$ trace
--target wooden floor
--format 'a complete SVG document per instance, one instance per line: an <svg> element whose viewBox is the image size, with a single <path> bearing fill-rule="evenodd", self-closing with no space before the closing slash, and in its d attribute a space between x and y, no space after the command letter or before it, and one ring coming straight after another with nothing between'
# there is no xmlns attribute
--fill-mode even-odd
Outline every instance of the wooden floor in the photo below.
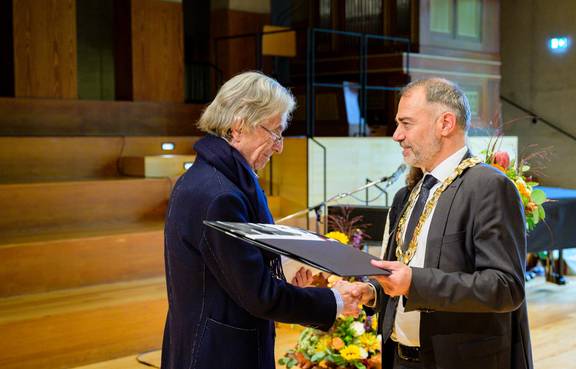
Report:
<svg viewBox="0 0 576 369"><path fill-rule="evenodd" d="M527 284L527 290L529 314L535 369L563 369L576 368L576 277L570 277L567 286L559 286L544 282L543 278L539 277ZM160 351L154 351L137 356L136 355L76 368L77 369L143 369L160 366ZM277 331L276 353L277 359L289 348L293 347L301 327L281 324ZM146 362L150 365L139 364L138 359Z"/></svg>

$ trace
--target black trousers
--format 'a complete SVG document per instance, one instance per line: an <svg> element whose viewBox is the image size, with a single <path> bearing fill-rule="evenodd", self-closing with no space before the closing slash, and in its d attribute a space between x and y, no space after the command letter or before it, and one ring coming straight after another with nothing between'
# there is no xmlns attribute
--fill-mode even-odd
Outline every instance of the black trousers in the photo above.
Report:
<svg viewBox="0 0 576 369"><path fill-rule="evenodd" d="M394 355L393 365L393 369L433 369L421 362L422 361L416 362L412 361L403 359L400 355L401 351L399 348L397 343L391 341L391 346L393 347Z"/></svg>

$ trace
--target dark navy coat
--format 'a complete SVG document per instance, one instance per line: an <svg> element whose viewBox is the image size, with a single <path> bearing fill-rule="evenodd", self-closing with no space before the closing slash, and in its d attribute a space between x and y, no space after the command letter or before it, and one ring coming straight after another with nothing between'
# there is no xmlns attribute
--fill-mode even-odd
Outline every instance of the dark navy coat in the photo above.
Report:
<svg viewBox="0 0 576 369"><path fill-rule="evenodd" d="M331 290L319 288L298 288L274 277L263 252L256 247L225 235L203 225L203 220L215 220L245 222L257 222L261 219L244 188L240 189L237 175L229 169L230 158L226 157L236 150L217 137L217 149L205 155L199 150L196 162L178 181L172 193L165 228L165 258L169 308L164 335L162 358L162 369L274 369L274 321L298 323L326 330L334 323L337 303ZM255 188L265 200L254 175Z"/></svg>

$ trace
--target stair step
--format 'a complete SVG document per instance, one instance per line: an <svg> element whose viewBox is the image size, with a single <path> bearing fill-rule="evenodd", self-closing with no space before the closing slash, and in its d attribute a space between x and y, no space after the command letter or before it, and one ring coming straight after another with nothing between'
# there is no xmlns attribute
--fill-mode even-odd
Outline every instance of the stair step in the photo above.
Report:
<svg viewBox="0 0 576 369"><path fill-rule="evenodd" d="M123 175L144 177L149 178L154 178L173 177L181 175L192 165L196 158L196 155L147 155L145 156L125 156L120 159L120 166Z"/></svg>
<svg viewBox="0 0 576 369"><path fill-rule="evenodd" d="M2 209L0 216L0 244L6 239L20 234L38 234L62 231L66 232L87 225L95 227L99 225L124 224L151 221L162 221L173 182L168 179L149 179L119 178L119 179L58 182L24 183L18 184L0 184L0 202Z"/></svg>
<svg viewBox="0 0 576 369"><path fill-rule="evenodd" d="M115 359L74 368L72 369L120 369L118 368L127 369L139 369L160 368L161 362L161 350L154 350L148 352L140 353L121 358Z"/></svg>
<svg viewBox="0 0 576 369"><path fill-rule="evenodd" d="M188 155L194 154L193 145L200 137L178 137L168 136L146 137L121 137L117 136L103 137L16 137L0 136L0 182L7 183L35 181L39 179L48 180L66 180L82 178L98 178L119 176L117 161L122 156L160 155L165 154ZM170 151L163 151L161 145L165 142L174 143L174 149Z"/></svg>
<svg viewBox="0 0 576 369"><path fill-rule="evenodd" d="M0 299L0 368L7 369L49 368L56 369L78 366L160 348L167 307L164 278L153 278L144 280L110 284Z"/></svg>
<svg viewBox="0 0 576 369"><path fill-rule="evenodd" d="M0 246L0 286L0 297L3 297L77 287L160 276L164 275L163 252L163 223L157 222L128 226L78 230L67 233L14 237Z"/></svg>

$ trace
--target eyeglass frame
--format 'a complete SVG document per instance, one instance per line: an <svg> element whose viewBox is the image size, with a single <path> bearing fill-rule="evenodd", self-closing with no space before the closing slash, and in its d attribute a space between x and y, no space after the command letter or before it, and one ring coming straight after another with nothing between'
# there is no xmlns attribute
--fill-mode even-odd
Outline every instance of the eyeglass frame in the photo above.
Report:
<svg viewBox="0 0 576 369"><path fill-rule="evenodd" d="M273 139L274 144L279 144L283 142L284 138L283 136L278 134L266 127L262 125L258 126L263 129L271 135Z"/></svg>

